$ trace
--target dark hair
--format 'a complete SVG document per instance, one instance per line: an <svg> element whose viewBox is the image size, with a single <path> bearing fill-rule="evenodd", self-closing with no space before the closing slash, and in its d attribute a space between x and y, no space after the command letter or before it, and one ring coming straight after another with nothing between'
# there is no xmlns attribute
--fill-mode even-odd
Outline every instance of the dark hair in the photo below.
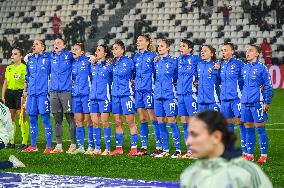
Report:
<svg viewBox="0 0 284 188"><path fill-rule="evenodd" d="M216 50L213 46L208 44L205 44L200 47L200 52L203 46L204 47L208 47L211 52L212 54L213 52L213 56L210 58L214 61L216 61Z"/></svg>
<svg viewBox="0 0 284 188"><path fill-rule="evenodd" d="M24 56L24 52L23 49L22 49L19 47L15 47L12 49L14 49L18 50L21 56Z"/></svg>
<svg viewBox="0 0 284 188"><path fill-rule="evenodd" d="M74 44L78 46L82 49L80 50L85 52L85 47L83 43L75 43L77 44Z"/></svg>
<svg viewBox="0 0 284 188"><path fill-rule="evenodd" d="M236 141L236 135L233 133L229 131L228 126L226 119L223 115L222 113L212 110L206 110L201 112L196 115L196 118L204 122L206 125L209 132L210 133L212 133L216 131L220 131L222 134L222 143L226 146L228 146L232 144Z"/></svg>
<svg viewBox="0 0 284 188"><path fill-rule="evenodd" d="M59 39L64 43L62 44L65 44L65 40L61 37L58 37L54 40Z"/></svg>
<svg viewBox="0 0 284 188"><path fill-rule="evenodd" d="M257 50L258 53L261 53L261 47L259 45L255 44L248 44L253 47Z"/></svg>
<svg viewBox="0 0 284 188"><path fill-rule="evenodd" d="M232 42L225 42L224 41L223 46L226 45L230 46L230 47L234 52L235 46Z"/></svg>
<svg viewBox="0 0 284 188"><path fill-rule="evenodd" d="M116 40L114 44L112 45L116 44L122 48L125 54L125 45L122 40Z"/></svg>
<svg viewBox="0 0 284 188"><path fill-rule="evenodd" d="M45 41L41 39L34 39L40 41L42 45L44 48L43 53L46 49Z"/></svg>
<svg viewBox="0 0 284 188"><path fill-rule="evenodd" d="M163 41L166 45L168 47L170 47L171 43L172 42L168 39L164 38L159 41Z"/></svg>
<svg viewBox="0 0 284 188"><path fill-rule="evenodd" d="M154 47L152 39L150 33L145 33L147 34L143 34L139 35L144 38L145 38L145 40L149 42L148 47L147 45L147 50L149 50L155 52L155 47Z"/></svg>
<svg viewBox="0 0 284 188"><path fill-rule="evenodd" d="M181 42L187 44L188 48L192 48L193 50L194 46L194 43L190 40L186 39L182 39Z"/></svg>
<svg viewBox="0 0 284 188"><path fill-rule="evenodd" d="M104 50L104 53L105 51L107 58L109 56L110 52L108 46L104 44L100 44L96 46L96 50L100 45Z"/></svg>

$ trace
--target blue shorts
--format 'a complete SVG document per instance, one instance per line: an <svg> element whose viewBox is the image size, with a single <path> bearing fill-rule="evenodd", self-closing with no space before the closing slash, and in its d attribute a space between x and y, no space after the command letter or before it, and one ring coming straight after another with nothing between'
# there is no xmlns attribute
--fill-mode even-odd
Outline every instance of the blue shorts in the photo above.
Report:
<svg viewBox="0 0 284 188"><path fill-rule="evenodd" d="M26 106L27 114L30 115L47 114L51 113L50 112L50 106L47 94L46 96L28 96L27 99Z"/></svg>
<svg viewBox="0 0 284 188"><path fill-rule="evenodd" d="M89 96L87 95L83 95L85 96L72 96L72 112L75 113L79 113L88 114L89 112L89 104L90 106L89 100Z"/></svg>
<svg viewBox="0 0 284 188"><path fill-rule="evenodd" d="M201 112L205 110L211 110L220 111L220 105L217 103L198 103L198 112Z"/></svg>
<svg viewBox="0 0 284 188"><path fill-rule="evenodd" d="M220 112L222 112L225 117L225 118L229 118L240 117L241 113L241 106L240 99L236 99L236 100L225 101L221 101L221 107Z"/></svg>
<svg viewBox="0 0 284 188"><path fill-rule="evenodd" d="M133 96L129 96L119 97L112 96L112 113L115 114L123 114L125 115L132 114L136 113L135 107L134 98Z"/></svg>
<svg viewBox="0 0 284 188"><path fill-rule="evenodd" d="M151 108L152 110L153 106L153 93L151 92L136 91L135 94L135 106L137 109L140 108Z"/></svg>
<svg viewBox="0 0 284 188"><path fill-rule="evenodd" d="M110 113L111 111L111 102L108 100L90 100L90 113Z"/></svg>
<svg viewBox="0 0 284 188"><path fill-rule="evenodd" d="M167 117L176 116L177 114L177 103L176 99L154 99L154 112L156 117Z"/></svg>
<svg viewBox="0 0 284 188"><path fill-rule="evenodd" d="M187 94L185 95L178 95L178 116L192 116L196 114L197 112L196 94Z"/></svg>
<svg viewBox="0 0 284 188"><path fill-rule="evenodd" d="M250 122L259 123L267 121L268 117L268 116L267 112L264 112L263 109L263 102L258 102L260 103L246 104L241 104L241 121L244 122Z"/></svg>

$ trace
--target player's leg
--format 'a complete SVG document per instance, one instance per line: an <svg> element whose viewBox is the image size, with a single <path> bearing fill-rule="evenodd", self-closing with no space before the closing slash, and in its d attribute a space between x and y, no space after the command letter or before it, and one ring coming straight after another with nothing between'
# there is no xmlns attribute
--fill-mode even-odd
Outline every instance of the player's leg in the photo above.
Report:
<svg viewBox="0 0 284 188"><path fill-rule="evenodd" d="M105 147L105 151L101 154L104 155L110 155L111 139L111 129L109 121L110 121L110 113L102 113L101 115L101 119L104 130L104 135Z"/></svg>
<svg viewBox="0 0 284 188"><path fill-rule="evenodd" d="M187 103L185 96L183 95L179 95L178 98L178 115L180 118L181 123L183 128L184 134L184 139L185 143L186 143L188 136L187 130L188 128L189 115L186 107L186 101ZM187 144L187 152L190 152L189 146ZM189 103L191 102L189 101L188 101Z"/></svg>
<svg viewBox="0 0 284 188"><path fill-rule="evenodd" d="M86 95L81 97L82 106L84 115L84 120L88 128L88 148L85 154L90 154L94 149L94 145L93 130L93 126L92 121L90 115L90 103L89 96Z"/></svg>

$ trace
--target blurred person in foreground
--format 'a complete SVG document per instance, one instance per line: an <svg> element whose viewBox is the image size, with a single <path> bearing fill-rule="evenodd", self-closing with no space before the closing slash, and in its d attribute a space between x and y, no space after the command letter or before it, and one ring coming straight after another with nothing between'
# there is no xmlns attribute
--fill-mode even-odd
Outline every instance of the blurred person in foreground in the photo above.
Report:
<svg viewBox="0 0 284 188"><path fill-rule="evenodd" d="M241 151L234 148L233 144L236 139L236 135L228 130L225 117L219 112L211 110L206 110L196 115L194 118L190 119L190 125L188 131L189 136L186 143L190 145L193 157L199 158L199 160L185 170L181 175L181 187L193 187L197 188L200 187L204 188L209 187L234 187L241 188L243 187L268 188L272 187L271 182L261 169L255 164L240 157L241 155Z"/></svg>

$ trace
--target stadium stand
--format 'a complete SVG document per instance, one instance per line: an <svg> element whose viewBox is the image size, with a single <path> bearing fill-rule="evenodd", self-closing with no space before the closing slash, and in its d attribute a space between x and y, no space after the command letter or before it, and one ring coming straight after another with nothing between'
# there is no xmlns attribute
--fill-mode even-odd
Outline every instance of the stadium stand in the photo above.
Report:
<svg viewBox="0 0 284 188"><path fill-rule="evenodd" d="M86 38L90 37L90 32L93 32L91 25L91 12L93 7L99 8L102 12L98 17L97 31L87 42L89 51L96 41L112 44L116 38L122 39L126 43L128 55L132 55L135 49L134 37L136 36L137 32L135 27L140 25L137 30L142 29L142 32L151 32L155 44L160 37L167 37L172 40L172 55L178 56L179 41L183 38L189 38L197 44L195 47L195 53L198 52L199 45L206 43L210 43L218 50L221 43L229 40L237 45L237 48L244 56L245 44L252 43L262 44L262 39L267 37L272 49L273 63L283 63L284 52L284 48L283 44L284 38L283 32L284 26L277 27L275 9L269 10L265 17L269 27L268 31L261 31L260 27L251 21L254 15L248 14L241 4L240 0L224 0L214 1L213 6L204 5L200 10L195 6L192 7L194 0L148 0L134 1L128 0L122 8L120 2L113 6L106 0L64 0L60 1L52 0L43 1L23 0L2 0L0 3L1 8L0 17L1 26L0 30L1 42L5 36L11 44L15 37L21 40L33 41L36 37L45 39L48 51L52 50L53 38L52 24L50 20L54 13L57 12L62 21L61 26L61 34L66 24L70 23L75 17L82 17L88 24L86 31ZM224 26L221 8L225 4L230 5L232 10L230 12L230 25ZM0 55L3 65L9 61L3 57L3 50L1 50ZM259 3L259 0L249 0L250 5ZM265 2L269 7L273 0L269 0ZM30 43L24 42L30 48Z"/></svg>

